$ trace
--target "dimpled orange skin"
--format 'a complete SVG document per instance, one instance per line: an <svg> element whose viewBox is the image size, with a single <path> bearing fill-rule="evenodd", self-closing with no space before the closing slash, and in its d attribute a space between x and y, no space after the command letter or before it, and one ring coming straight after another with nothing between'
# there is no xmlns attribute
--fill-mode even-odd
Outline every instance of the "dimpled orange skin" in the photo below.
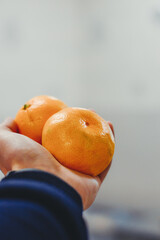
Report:
<svg viewBox="0 0 160 240"><path fill-rule="evenodd" d="M48 119L44 126L42 134L42 144L46 149L50 151L55 158L63 165L73 170L79 171L79 172L93 176L99 175L110 163L112 159L114 152L115 144L113 135L111 130L107 122L97 114L94 112L86 109L78 108L65 108Z"/></svg>
<svg viewBox="0 0 160 240"><path fill-rule="evenodd" d="M19 129L19 133L20 133L32 139L41 144L42 132L43 127L45 123L48 119L51 116L64 108L68 106L63 103L63 102L53 97L44 95L40 95L42 96L37 96L31 99L23 106L21 108L18 112L15 119Z"/></svg>

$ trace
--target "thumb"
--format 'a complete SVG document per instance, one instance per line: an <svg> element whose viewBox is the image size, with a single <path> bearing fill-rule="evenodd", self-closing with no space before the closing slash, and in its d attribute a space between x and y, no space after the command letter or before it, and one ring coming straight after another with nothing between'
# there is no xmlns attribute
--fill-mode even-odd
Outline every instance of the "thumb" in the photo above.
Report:
<svg viewBox="0 0 160 240"><path fill-rule="evenodd" d="M110 121L107 121L108 124L111 129L114 136L115 139L115 133L113 125Z"/></svg>
<svg viewBox="0 0 160 240"><path fill-rule="evenodd" d="M3 123L1 125L0 123L0 128L3 129L14 132L18 132L18 127L14 119L9 117L10 118L5 119Z"/></svg>

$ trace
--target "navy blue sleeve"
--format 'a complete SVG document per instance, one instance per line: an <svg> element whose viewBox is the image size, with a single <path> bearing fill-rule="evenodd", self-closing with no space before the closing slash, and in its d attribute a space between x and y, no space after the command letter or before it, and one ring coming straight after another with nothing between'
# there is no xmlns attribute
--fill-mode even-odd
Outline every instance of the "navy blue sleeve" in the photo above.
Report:
<svg viewBox="0 0 160 240"><path fill-rule="evenodd" d="M86 227L82 215L82 203L79 194L71 187L66 183L57 177L44 171L27 169L21 171L11 172L4 178L2 180L0 184L0 238L4 240L16 239L17 240L56 240L84 240L88 239Z"/></svg>

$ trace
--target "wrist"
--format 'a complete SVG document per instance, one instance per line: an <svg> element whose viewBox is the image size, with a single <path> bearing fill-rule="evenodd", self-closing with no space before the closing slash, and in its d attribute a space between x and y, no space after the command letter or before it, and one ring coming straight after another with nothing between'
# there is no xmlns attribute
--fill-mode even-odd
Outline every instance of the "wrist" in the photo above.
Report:
<svg viewBox="0 0 160 240"><path fill-rule="evenodd" d="M30 169L41 170L57 176L58 176L59 170L57 166L50 166L52 165L46 162L48 161L44 162L38 161L39 162L25 163L26 164L19 162L21 163L17 162L13 163L12 166L11 170L14 171L18 171L24 169Z"/></svg>

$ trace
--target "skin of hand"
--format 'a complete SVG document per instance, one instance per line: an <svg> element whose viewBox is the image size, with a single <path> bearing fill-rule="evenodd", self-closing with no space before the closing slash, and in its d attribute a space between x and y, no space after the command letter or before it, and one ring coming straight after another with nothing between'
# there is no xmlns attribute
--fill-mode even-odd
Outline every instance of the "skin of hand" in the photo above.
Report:
<svg viewBox="0 0 160 240"><path fill-rule="evenodd" d="M31 168L38 169L51 173L65 181L77 191L81 197L83 205L83 209L85 210L91 206L95 199L99 189L103 181L109 170L111 164L99 175L95 177L92 177L67 168L61 165L44 147L31 139L25 136L18 133L18 128L14 120L9 118L3 122L0 126L0 168L4 175L9 171L14 170L18 170L27 168ZM113 125L109 122L108 122L113 133L114 135Z"/></svg>

